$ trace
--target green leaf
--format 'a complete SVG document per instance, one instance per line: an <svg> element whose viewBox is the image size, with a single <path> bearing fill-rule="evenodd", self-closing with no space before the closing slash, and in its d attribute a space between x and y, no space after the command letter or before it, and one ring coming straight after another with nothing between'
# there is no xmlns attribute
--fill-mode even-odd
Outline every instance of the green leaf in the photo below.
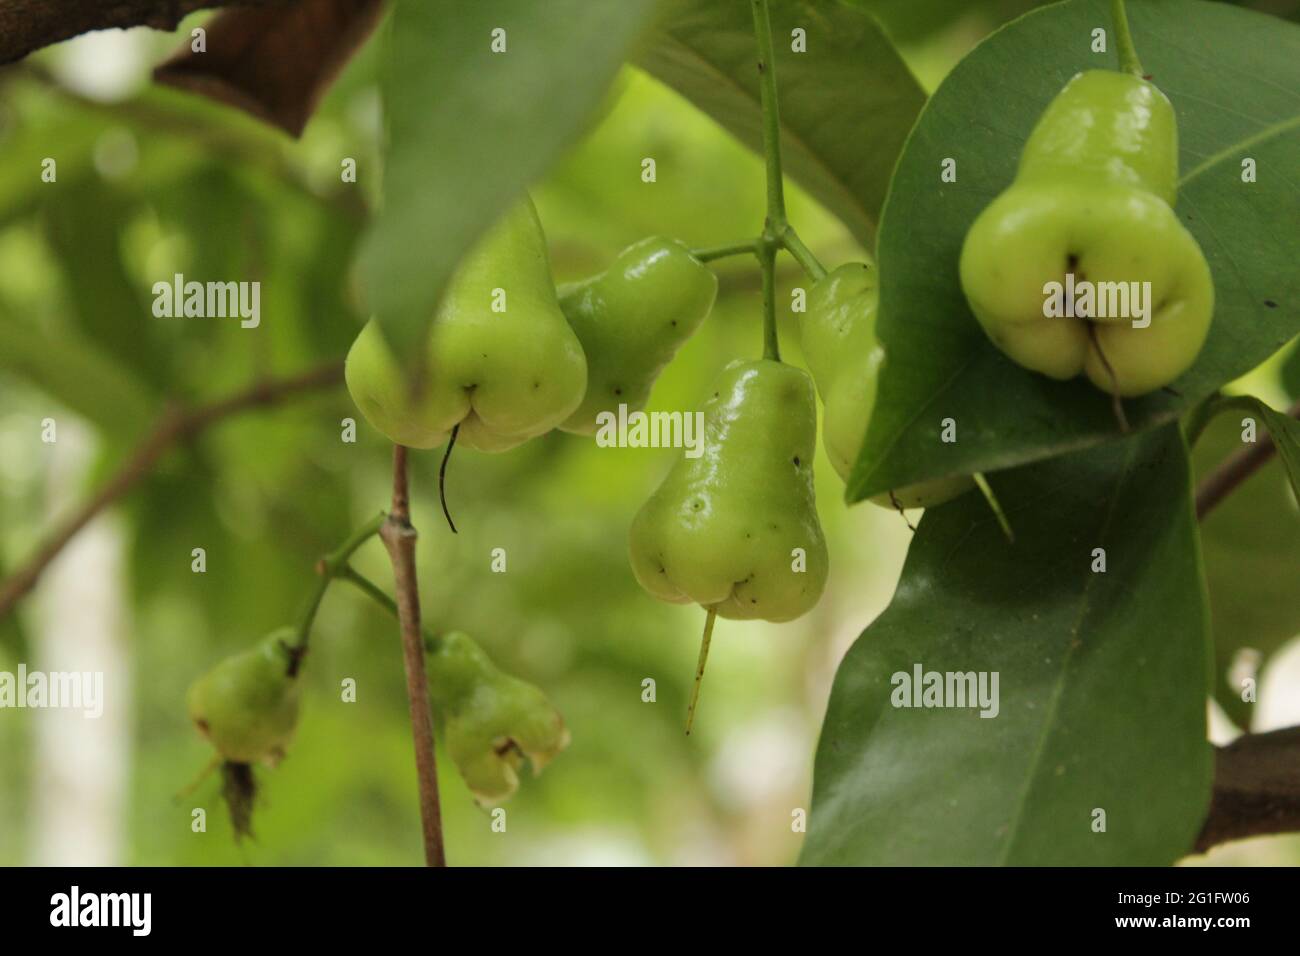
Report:
<svg viewBox="0 0 1300 956"><path fill-rule="evenodd" d="M1215 645L1214 695L1229 716L1243 728L1251 728L1252 707L1241 699L1242 688L1230 680L1230 670L1240 651L1248 648L1258 653L1258 664L1261 668L1280 647L1300 632L1300 597L1297 593L1295 569L1300 566L1300 512L1293 478L1289 481L1284 458L1279 455L1248 477L1199 522ZM1200 432L1193 456L1194 473L1201 480L1242 447L1243 415L1219 415ZM1229 399L1217 408L1236 407L1258 419L1265 417L1255 399ZM1288 443L1293 450L1297 423L1283 418L1292 437ZM1272 416L1283 417L1269 409Z"/></svg>
<svg viewBox="0 0 1300 956"><path fill-rule="evenodd" d="M804 864L1082 865L1168 864L1189 850L1208 806L1213 763L1205 727L1208 657L1208 618L1191 504L1187 456L1179 428L1168 427L992 477L1017 533L1016 544L1008 544L980 496L967 495L923 515L892 603L851 648L836 674L816 756L811 824L802 858ZM891 707L896 673L911 674L918 664L926 671L999 673L999 714L986 720L974 709L912 709ZM1106 571L1094 574L1095 548L1105 548ZM1105 832L1093 832L1094 810L1105 811Z"/></svg>
<svg viewBox="0 0 1300 956"><path fill-rule="evenodd" d="M653 10L655 0L548 0L544 4L531 0L399 0L387 35L389 68L383 83L389 143L384 174L384 207L363 246L360 265L368 302L394 346L406 351L422 340L444 287L460 257L584 129ZM492 52L493 30L505 30L506 52Z"/></svg>
<svg viewBox="0 0 1300 956"><path fill-rule="evenodd" d="M975 216L1012 180L1022 145L1043 109L1074 72L1115 65L1114 53L1090 54L1090 30L1111 24L1108 5L1098 0L1078 0L1031 13L993 35L959 64L930 100L903 152L884 211L879 246L882 289L878 331L889 357L881 374L875 412L848 490L849 501L942 475L1002 469L1119 437L1108 397L1083 379L1061 383L1018 367L990 344L967 307L956 268L962 241ZM1300 142L1300 28L1263 15L1199 0L1154 0L1129 6L1133 35L1144 65L1174 104L1180 123L1180 167L1184 172L1176 210L1207 256L1216 286L1216 311L1207 343L1193 367L1166 390L1124 403L1130 425L1141 430L1167 423L1220 386L1255 367L1300 331L1300 233L1293 227L1300 209L1300 187L1290 174ZM1258 183L1242 184L1240 160L1247 155L1258 161ZM940 162L949 157L957 159L957 183L939 182ZM957 442L939 441L943 418L957 421Z"/></svg>
<svg viewBox="0 0 1300 956"><path fill-rule="evenodd" d="M773 0L771 6L785 171L844 222L867 248L872 248L888 181L905 138L925 100L924 93L877 22L866 12L835 0ZM755 150L762 151L760 98L751 4L744 2L691 2L676 6L639 57L638 64L683 95ZM807 52L792 51L791 31L797 27L806 30Z"/></svg>
<svg viewBox="0 0 1300 956"><path fill-rule="evenodd" d="M126 370L160 390L167 389L170 366L145 289L131 279L123 262L121 232L135 210L130 201L101 181L87 178L64 184L56 198L48 197L44 213L45 237L60 261L65 275L65 285L78 327L89 342ZM92 208L97 215L85 215Z"/></svg>
<svg viewBox="0 0 1300 956"><path fill-rule="evenodd" d="M151 424L157 412L157 406L146 386L94 347L65 331L56 337L44 335L32 326L18 322L0 312L0 367L24 377L54 399L116 437L135 438Z"/></svg>

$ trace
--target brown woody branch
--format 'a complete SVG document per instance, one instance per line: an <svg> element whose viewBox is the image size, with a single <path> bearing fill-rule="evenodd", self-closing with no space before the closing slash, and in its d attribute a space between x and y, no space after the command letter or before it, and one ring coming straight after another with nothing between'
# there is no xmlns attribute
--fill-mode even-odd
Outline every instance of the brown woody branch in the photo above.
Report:
<svg viewBox="0 0 1300 956"><path fill-rule="evenodd" d="M426 866L446 867L440 810L433 728L425 663L415 559L417 533L410 523L407 454L405 446L394 445L392 507L378 534L388 550L394 572L396 601L401 633L418 782Z"/></svg>
<svg viewBox="0 0 1300 956"><path fill-rule="evenodd" d="M1196 852L1204 852L1214 845L1249 837L1300 831L1300 726L1265 733L1247 734L1215 751L1215 780L1210 810L1194 848Z"/></svg>
<svg viewBox="0 0 1300 956"><path fill-rule="evenodd" d="M36 50L91 31L145 26L162 31L173 31L184 17L198 10L230 6L287 6L296 0L0 0L0 64L16 61Z"/></svg>
<svg viewBox="0 0 1300 956"><path fill-rule="evenodd" d="M227 398L186 410L175 407L166 410L154 427L112 477L88 500L62 523L14 573L0 583L0 619L10 612L16 603L33 588L46 568L76 534L100 512L127 493L147 475L165 452L175 444L192 438L210 426L230 416L253 408L270 406L301 393L335 385L342 381L342 361L332 361L294 377L265 380Z"/></svg>
<svg viewBox="0 0 1300 956"><path fill-rule="evenodd" d="M1255 444L1237 451L1224 460L1198 487L1196 493L1196 512L1198 519L1202 518L1242 483L1273 457L1276 452L1276 446L1271 435L1265 432ZM1286 414L1293 418L1300 418L1300 399L1288 409Z"/></svg>

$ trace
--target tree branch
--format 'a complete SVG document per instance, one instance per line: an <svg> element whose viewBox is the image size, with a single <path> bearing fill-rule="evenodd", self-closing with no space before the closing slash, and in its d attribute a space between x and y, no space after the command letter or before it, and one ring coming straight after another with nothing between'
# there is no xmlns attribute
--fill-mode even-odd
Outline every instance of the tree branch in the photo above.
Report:
<svg viewBox="0 0 1300 956"><path fill-rule="evenodd" d="M95 30L144 26L163 31L174 31L182 19L197 10L231 6L287 6L297 0L0 0L0 64L13 62L40 48Z"/></svg>
<svg viewBox="0 0 1300 956"><path fill-rule="evenodd" d="M1300 831L1300 726L1265 733L1247 734L1215 751L1215 780L1210 810L1194 848L1196 852L1204 852L1214 845L1254 836Z"/></svg>
<svg viewBox="0 0 1300 956"><path fill-rule="evenodd" d="M0 584L0 619L10 612L16 603L35 586L44 570L79 531L104 509L128 492L147 475L163 454L174 444L192 438L205 429L227 417L249 409L273 405L297 394L335 385L342 381L342 362L332 361L294 377L265 380L227 398L186 410L174 407L165 411L158 422L113 476L85 503L61 523L28 560Z"/></svg>
<svg viewBox="0 0 1300 956"><path fill-rule="evenodd" d="M1235 452L1227 458L1201 482L1196 491L1196 518L1201 519L1251 475L1270 460L1276 452L1276 446L1271 435L1266 430L1256 443ZM1285 412L1289 417L1300 418L1300 399Z"/></svg>
<svg viewBox="0 0 1300 956"><path fill-rule="evenodd" d="M410 523L407 454L406 446L394 445L392 507L379 533L388 551L394 572L396 600L398 609L419 790L426 866L446 867L441 820L431 711L424 656L415 556L417 533Z"/></svg>

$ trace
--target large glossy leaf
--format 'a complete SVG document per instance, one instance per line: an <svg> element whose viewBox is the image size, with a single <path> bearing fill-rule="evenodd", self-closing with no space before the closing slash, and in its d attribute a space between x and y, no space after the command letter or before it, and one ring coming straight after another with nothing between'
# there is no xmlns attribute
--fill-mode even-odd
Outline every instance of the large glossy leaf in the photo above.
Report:
<svg viewBox="0 0 1300 956"><path fill-rule="evenodd" d="M773 0L771 5L785 170L845 223L866 246L872 246L891 172L903 143L926 97L876 21L863 10L835 0ZM752 148L762 151L760 100L751 4L740 0L679 3L641 54L639 63L659 79L672 86ZM792 51L792 31L800 27L806 32L806 52Z"/></svg>
<svg viewBox="0 0 1300 956"><path fill-rule="evenodd" d="M1251 727L1252 705L1241 699L1241 687L1230 682L1230 670L1240 650L1248 648L1258 652L1261 667L1280 646L1300 633L1300 597L1296 569L1300 567L1300 510L1282 458L1276 457L1243 482L1202 519L1200 526L1215 648L1214 694L1229 716L1245 729ZM1196 443L1192 461L1198 479L1202 479L1242 447L1243 419L1252 416L1262 426L1259 414L1246 410L1235 414L1223 413L1207 426Z"/></svg>
<svg viewBox="0 0 1300 956"><path fill-rule="evenodd" d="M1031 13L996 33L959 64L931 98L905 148L883 214L879 250L882 284L879 334L889 353L864 449L848 487L850 500L939 475L1004 468L1120 437L1107 396L1083 380L1061 383L1027 371L1008 360L986 339L966 305L957 275L963 236L978 213L1012 180L1022 145L1044 107L1075 71L1115 66L1115 55L1090 53L1090 30L1111 24L1107 3L1079 0ZM1300 27L1248 11L1195 0L1155 0L1129 6L1133 32L1144 65L1172 101L1179 117L1181 184L1176 212L1198 240L1210 264L1216 288L1216 310L1209 338L1194 366L1165 391L1125 402L1129 422L1142 429L1174 420L1182 410L1263 361L1300 330L1300 229L1300 184L1291 173L1300 143ZM957 160L957 182L940 183L940 163L948 156ZM1242 158L1257 160L1258 183L1241 183ZM939 441L944 418L956 419L957 442Z"/></svg>
<svg viewBox="0 0 1300 956"><path fill-rule="evenodd" d="M474 0L398 0L386 35L388 67L383 86L388 136L383 209L362 250L361 267L368 302L392 342L405 349L423 338L445 284L461 255L582 132L655 7L654 0ZM505 52L492 52L495 30L504 31Z"/></svg>
<svg viewBox="0 0 1300 956"><path fill-rule="evenodd" d="M1187 456L1177 425L994 476L991 480L1018 534L1010 545L979 495L968 495L924 514L890 607L854 643L836 675L817 752L810 826L802 862L812 864L1167 864L1190 849L1208 803L1212 757L1205 735L1208 647L1207 611L1191 505ZM920 665L926 671L999 673L998 716L985 720L973 709L912 709L891 707L892 676ZM1092 571L1097 547L1105 550L1105 573ZM1094 811L1105 811L1105 832L1093 832Z"/></svg>

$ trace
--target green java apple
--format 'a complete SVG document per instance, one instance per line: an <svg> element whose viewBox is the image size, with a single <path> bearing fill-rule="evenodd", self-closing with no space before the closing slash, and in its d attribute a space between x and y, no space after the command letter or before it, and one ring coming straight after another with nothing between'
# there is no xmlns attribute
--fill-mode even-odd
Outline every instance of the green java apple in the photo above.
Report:
<svg viewBox="0 0 1300 956"><path fill-rule="evenodd" d="M1214 292L1209 268L1198 245L1173 212L1177 180L1177 129L1173 108L1162 92L1147 80L1128 74L1097 70L1077 74L1053 100L1026 142L1014 182L979 215L966 236L960 259L960 280L972 310L992 342L1020 365L1060 380L1083 373L1100 389L1121 396L1139 395L1169 384L1190 367L1205 341L1213 312ZM1045 315L1048 283L1066 284L1066 275L1099 289L1090 306L1083 300L1075 315ZM1101 315L1103 298L1130 294L1150 282L1145 317L1134 318L1133 304L1122 314Z"/></svg>
<svg viewBox="0 0 1300 956"><path fill-rule="evenodd" d="M876 270L864 263L848 263L827 274L810 289L806 311L799 318L798 328L803 352L824 404L823 442L834 469L847 481L860 452L874 406L880 371L887 357L874 332L879 293ZM887 507L929 507L942 503L974 487L971 479L963 475L918 483L871 498L874 503Z"/></svg>
<svg viewBox="0 0 1300 956"><path fill-rule="evenodd" d="M414 448L430 448L443 444L458 425L457 441L487 452L505 451L562 423L582 401L587 381L586 361L580 344L561 312L553 283L544 233L531 200L526 198L491 229L458 266L434 318L427 341L427 382L415 393L373 319L355 340L346 361L346 379L350 394L368 421L394 442Z"/></svg>
<svg viewBox="0 0 1300 956"><path fill-rule="evenodd" d="M630 532L630 560L637 580L652 596L674 603L694 602L725 618L790 621L814 607L824 587L828 568L827 550L815 507L813 469L816 429L815 395L812 381L805 371L773 360L737 361L726 367L704 407L704 442L700 458L678 457L662 484L635 516Z"/></svg>
<svg viewBox="0 0 1300 956"><path fill-rule="evenodd" d="M518 786L518 770L526 758L536 773L569 744L569 734L562 719L539 688L500 671L481 648L463 632L449 632L431 643L426 660L433 709L443 723L446 745L469 789L481 804L498 803L511 795Z"/></svg>
<svg viewBox="0 0 1300 956"><path fill-rule="evenodd" d="M187 708L190 719L226 761L241 764L261 762L275 765L283 756L296 728L299 711L299 681L293 671L296 631L292 626L276 630L253 647L222 660L192 684L187 693Z"/></svg>
<svg viewBox="0 0 1300 956"><path fill-rule="evenodd" d="M598 431L597 415L603 411L616 412L621 403L631 412L644 408L655 379L685 341L695 332L713 305L717 289L717 277L682 244L674 240L652 236L624 249L605 272L561 289L559 304L585 350L588 370L587 393L582 403L560 427L566 431L590 435Z"/></svg>

